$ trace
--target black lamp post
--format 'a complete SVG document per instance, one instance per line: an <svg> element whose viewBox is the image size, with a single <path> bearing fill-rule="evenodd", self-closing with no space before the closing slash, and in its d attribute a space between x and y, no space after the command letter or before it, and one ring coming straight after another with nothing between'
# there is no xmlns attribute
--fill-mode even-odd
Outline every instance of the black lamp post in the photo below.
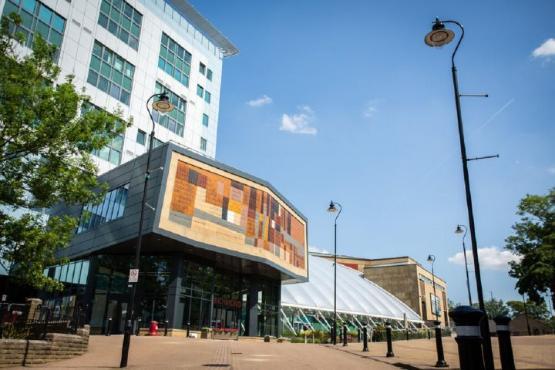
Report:
<svg viewBox="0 0 555 370"><path fill-rule="evenodd" d="M456 234L459 234L464 233L462 240L462 244L464 257L465 270L466 274L466 279L468 298L469 302L469 306L472 306L471 290L470 287L469 276L467 258L466 252L465 241L467 230L466 226L462 225L457 225L457 227L455 231Z"/></svg>
<svg viewBox="0 0 555 370"><path fill-rule="evenodd" d="M147 193L147 187L150 174L150 163L153 146L155 130L155 122L149 107L149 102L155 98L159 98L152 103L152 108L162 114L170 112L174 109L174 105L170 102L167 94L164 92L152 95L146 102L146 107L152 122L152 131L150 137L149 145L147 153L146 170L143 191L137 241L135 252L135 259L133 267L138 270L140 263L140 257L142 242L144 212L145 208ZM131 288L129 302L129 307L126 312L124 335L120 365L121 368L126 367L127 365L130 342L132 331L132 323L134 315L134 304L136 292L137 282L130 282Z"/></svg>
<svg viewBox="0 0 555 370"><path fill-rule="evenodd" d="M466 197L467 208L471 238L477 291L479 306L482 311L486 312L484 303L479 262L471 193L470 188L468 168L467 163L470 160L467 158L464 135L460 99L460 95L458 86L457 69L454 62L455 57L464 35L464 28L458 21L452 20L448 20L442 21L436 18L431 31L425 37L425 43L432 47L440 47L445 45L452 41L455 35L453 31L445 28L445 23L455 24L461 29L461 35L451 56L452 68L452 75L458 124L458 128ZM493 356L491 344L491 340L487 320L483 320L485 321L481 326L481 334L483 338L484 359L486 370L494 370Z"/></svg>
<svg viewBox="0 0 555 370"><path fill-rule="evenodd" d="M328 212L333 213L337 212L334 222L334 318L333 325L332 342L334 345L336 344L337 326L336 293L337 289L337 220L342 210L342 206L337 202L330 201L330 206L329 204Z"/></svg>
<svg viewBox="0 0 555 370"><path fill-rule="evenodd" d="M438 298L436 294L436 289L434 268L435 256L430 254L426 260L431 263L432 275L432 279L434 299L431 303L432 309L436 319L434 322L435 331L436 347L438 358L435 367L443 368L448 366L444 358L444 352L442 342L441 323L439 320L439 305ZM436 302L438 303L436 306Z"/></svg>

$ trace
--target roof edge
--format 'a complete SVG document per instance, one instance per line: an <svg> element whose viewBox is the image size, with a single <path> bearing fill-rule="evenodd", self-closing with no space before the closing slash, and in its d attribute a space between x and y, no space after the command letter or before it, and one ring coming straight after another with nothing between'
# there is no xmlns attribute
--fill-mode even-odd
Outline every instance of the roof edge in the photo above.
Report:
<svg viewBox="0 0 555 370"><path fill-rule="evenodd" d="M209 21L186 0L166 0L167 3L187 18L187 20L197 28L209 39L222 50L225 57L233 56L239 53L238 48L225 36Z"/></svg>

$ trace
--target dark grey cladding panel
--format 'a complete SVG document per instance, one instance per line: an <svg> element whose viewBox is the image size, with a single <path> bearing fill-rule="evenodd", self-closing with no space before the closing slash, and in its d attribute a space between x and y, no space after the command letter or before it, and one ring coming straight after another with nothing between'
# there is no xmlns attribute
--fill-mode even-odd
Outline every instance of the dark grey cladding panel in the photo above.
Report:
<svg viewBox="0 0 555 370"><path fill-rule="evenodd" d="M125 184L129 184L128 196L124 213L122 218L100 225L96 228L83 233L75 235L69 247L61 252L61 255L75 258L136 237L138 232L139 221L146 168L146 154L115 168L100 176L98 181L107 183L109 190ZM157 203L164 171L160 169L166 161L167 146L163 145L153 150L150 164L151 174L148 185L146 202L158 211ZM144 233L152 232L155 213L151 208L146 207L143 227ZM57 209L58 214L70 214L78 218L82 205L71 206Z"/></svg>

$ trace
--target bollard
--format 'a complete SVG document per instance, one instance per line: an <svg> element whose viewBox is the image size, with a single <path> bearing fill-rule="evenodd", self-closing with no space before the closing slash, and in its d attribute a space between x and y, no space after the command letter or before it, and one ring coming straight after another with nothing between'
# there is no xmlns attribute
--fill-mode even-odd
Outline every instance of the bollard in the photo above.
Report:
<svg viewBox="0 0 555 370"><path fill-rule="evenodd" d="M363 352L368 352L368 330L366 326L364 326L363 329Z"/></svg>
<svg viewBox="0 0 555 370"><path fill-rule="evenodd" d="M347 346L347 326L345 325L343 325L343 346Z"/></svg>
<svg viewBox="0 0 555 370"><path fill-rule="evenodd" d="M434 366L439 368L448 367L448 366L444 358L444 353L442 341L441 325L441 321L435 321L434 320L436 345L437 355L438 358L436 364Z"/></svg>
<svg viewBox="0 0 555 370"><path fill-rule="evenodd" d="M167 336L168 332L168 320L165 320L164 323L164 336Z"/></svg>
<svg viewBox="0 0 555 370"><path fill-rule="evenodd" d="M480 329L480 323L485 317L484 311L468 306L460 306L449 312L449 315L455 323L456 327L455 329L457 334L456 340L458 347L460 366L461 370L485 370L482 348L482 339Z"/></svg>
<svg viewBox="0 0 555 370"><path fill-rule="evenodd" d="M343 338L342 340L342 330L340 329L338 334L339 338L339 342L342 342Z"/></svg>
<svg viewBox="0 0 555 370"><path fill-rule="evenodd" d="M137 321L136 336L139 336L140 335L140 331L141 323L142 319L140 318L138 318Z"/></svg>
<svg viewBox="0 0 555 370"><path fill-rule="evenodd" d="M511 341L510 335L509 324L511 320L509 317L503 316L498 316L494 318L496 325L496 329L498 337L500 356L502 370L515 370L515 365Z"/></svg>
<svg viewBox="0 0 555 370"><path fill-rule="evenodd" d="M190 336L190 322L187 322L187 329L186 334L188 339Z"/></svg>
<svg viewBox="0 0 555 370"><path fill-rule="evenodd" d="M112 318L110 317L107 322L105 335L108 336L112 335L111 334Z"/></svg>
<svg viewBox="0 0 555 370"><path fill-rule="evenodd" d="M385 325L386 329L387 349L386 357L394 357L394 355L392 347L392 331L391 324L388 322L387 321Z"/></svg>

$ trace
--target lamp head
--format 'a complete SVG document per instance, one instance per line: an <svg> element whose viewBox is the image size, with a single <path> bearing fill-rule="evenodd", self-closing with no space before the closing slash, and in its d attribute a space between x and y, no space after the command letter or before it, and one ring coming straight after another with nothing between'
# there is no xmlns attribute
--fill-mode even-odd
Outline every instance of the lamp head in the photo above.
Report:
<svg viewBox="0 0 555 370"><path fill-rule="evenodd" d="M464 233L464 230L462 225L457 225L455 232L454 230L455 234L460 234Z"/></svg>
<svg viewBox="0 0 555 370"><path fill-rule="evenodd" d="M158 99L153 102L152 105L153 109L161 113L167 113L171 112L174 108L174 106L170 101L168 95L164 92L159 95L158 94Z"/></svg>
<svg viewBox="0 0 555 370"><path fill-rule="evenodd" d="M435 260L435 256L433 255L429 255L427 259L427 261L433 263Z"/></svg>
<svg viewBox="0 0 555 370"><path fill-rule="evenodd" d="M335 207L335 203L332 201L330 201L330 206L329 204L328 212L333 213L337 212L337 208Z"/></svg>
<svg viewBox="0 0 555 370"><path fill-rule="evenodd" d="M440 47L447 44L453 40L455 34L452 30L446 29L444 23L437 18L436 19L431 30L425 37L425 42L428 46L433 47Z"/></svg>

